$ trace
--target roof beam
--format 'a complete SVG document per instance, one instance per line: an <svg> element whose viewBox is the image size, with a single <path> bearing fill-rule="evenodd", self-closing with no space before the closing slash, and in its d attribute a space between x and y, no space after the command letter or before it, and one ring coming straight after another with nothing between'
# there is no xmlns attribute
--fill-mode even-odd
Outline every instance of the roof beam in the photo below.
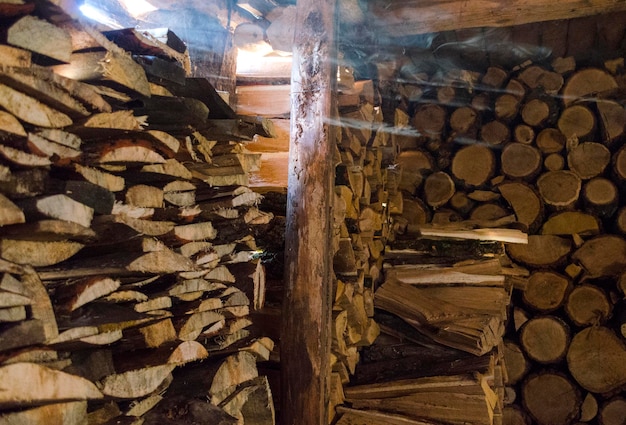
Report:
<svg viewBox="0 0 626 425"><path fill-rule="evenodd" d="M369 11L375 18L371 20L372 27L389 36L396 37L480 27L504 27L544 21L559 20L626 11L626 0L511 0L507 1L487 0L411 0L401 1L377 0L368 4Z"/></svg>

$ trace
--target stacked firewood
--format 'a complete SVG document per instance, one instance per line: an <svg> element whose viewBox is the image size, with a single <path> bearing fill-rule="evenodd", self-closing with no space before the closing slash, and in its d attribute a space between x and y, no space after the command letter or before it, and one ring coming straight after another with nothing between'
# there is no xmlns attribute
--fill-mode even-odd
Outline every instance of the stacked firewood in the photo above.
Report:
<svg viewBox="0 0 626 425"><path fill-rule="evenodd" d="M0 10L4 17L6 38L0 48L3 66L0 77L0 257L0 381L5 384L0 399L0 423L22 424L43 423L243 423L274 424L274 409L267 378L259 375L256 362L268 360L274 341L250 332L250 311L263 306L265 279L254 234L273 217L257 208L260 196L246 187L248 170L257 165L258 156L248 154L242 143L256 133L271 134L270 122L235 115L205 80L185 78L189 60L183 48L174 49L160 39L131 30L103 34L46 3L12 3ZM157 58L169 71L156 77Z"/></svg>
<svg viewBox="0 0 626 425"><path fill-rule="evenodd" d="M375 355L386 375L394 368L407 369L410 362L398 362L414 328L445 346L476 354L497 344L496 363L503 366L502 383L507 387L498 391L506 404L501 414L485 422L556 424L570 424L576 421L609 424L623 423L625 404L619 394L626 384L624 325L625 207L620 195L625 181L624 138L626 111L623 100L624 62L622 58L577 67L574 58L559 58L548 64L525 63L512 70L491 67L482 72L456 69L403 75L404 82L389 83L395 96L388 96L387 110L396 110L398 187L403 195L403 208L394 218L395 241L387 248L385 259L395 263L385 269L385 281L376 293L375 306L394 314L413 327L402 328L396 341L402 348ZM487 289L495 286L491 278L474 287L457 276L465 266L475 267L476 258L465 258L484 242L458 250L444 238L487 240L494 234L504 236L505 250L498 253L500 273L507 275L505 288L514 288L505 343L499 344L504 332L501 321L492 336L472 324L472 331L461 327L476 308L485 311L497 305ZM358 387L350 400L361 410L363 398L380 402L375 409L396 415L420 410L407 408L415 382L411 381L395 393L370 386ZM426 266L406 265L410 244L417 253L445 252L455 259L455 264L435 262ZM429 369L428 355L412 346L407 356L417 369ZM451 416L411 413L416 420L463 423ZM526 245L507 238L520 231L528 234ZM405 238L418 238L400 249L393 247ZM374 371L363 383L377 382ZM445 314L460 321L445 322ZM450 384L460 393L461 385ZM359 366L367 372L367 361ZM387 403L398 396L398 404Z"/></svg>
<svg viewBox="0 0 626 425"><path fill-rule="evenodd" d="M374 318L374 284L380 279L384 247L390 230L388 201L389 191L387 186L386 163L392 163L387 152L390 148L390 137L382 130L382 117L379 106L380 100L371 80L354 81L350 68L342 68L338 100L339 114L339 125L337 129L334 220L333 249L333 266L336 278L334 288L335 298L333 308L333 341L331 359L333 370L331 381L331 403L333 407L344 402L343 386L349 384L359 361L362 348L371 345L381 332ZM331 408L331 417L336 411Z"/></svg>

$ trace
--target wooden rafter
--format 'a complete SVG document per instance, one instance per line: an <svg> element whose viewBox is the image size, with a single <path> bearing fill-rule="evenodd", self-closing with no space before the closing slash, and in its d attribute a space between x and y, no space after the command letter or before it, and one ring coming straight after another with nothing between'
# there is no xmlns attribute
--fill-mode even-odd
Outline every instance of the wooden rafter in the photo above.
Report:
<svg viewBox="0 0 626 425"><path fill-rule="evenodd" d="M626 10L626 2L611 0L511 0L507 1L485 0L408 0L404 1L378 0L368 4L369 11L376 18L371 21L373 27L390 36L404 36L480 27L504 27L544 21L567 19L618 12Z"/></svg>

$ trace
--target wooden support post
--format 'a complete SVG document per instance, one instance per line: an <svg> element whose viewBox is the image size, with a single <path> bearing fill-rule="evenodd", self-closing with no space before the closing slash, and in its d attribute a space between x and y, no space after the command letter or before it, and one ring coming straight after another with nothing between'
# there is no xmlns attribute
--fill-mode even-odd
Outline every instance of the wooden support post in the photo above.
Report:
<svg viewBox="0 0 626 425"><path fill-rule="evenodd" d="M329 119L333 113L334 39L335 0L298 0L292 66L291 134L288 189L287 223L285 236L286 250L285 291L283 303L283 324L281 340L281 370L282 386L281 423L287 425L325 425L328 420L328 406L330 383L330 369L332 285L331 239L332 171L332 145L334 141Z"/></svg>

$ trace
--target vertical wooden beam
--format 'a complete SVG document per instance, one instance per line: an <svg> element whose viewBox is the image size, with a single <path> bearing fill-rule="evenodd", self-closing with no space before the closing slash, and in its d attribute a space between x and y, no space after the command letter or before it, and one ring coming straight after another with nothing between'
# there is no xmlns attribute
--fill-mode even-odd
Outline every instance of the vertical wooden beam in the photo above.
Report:
<svg viewBox="0 0 626 425"><path fill-rule="evenodd" d="M327 425L330 374L332 259L331 247L332 163L332 129L329 122L333 111L333 91L336 69L334 63L335 10L336 0L298 0L297 4L291 85L291 125L286 238L285 290L283 302L281 345L281 424L286 425Z"/></svg>

